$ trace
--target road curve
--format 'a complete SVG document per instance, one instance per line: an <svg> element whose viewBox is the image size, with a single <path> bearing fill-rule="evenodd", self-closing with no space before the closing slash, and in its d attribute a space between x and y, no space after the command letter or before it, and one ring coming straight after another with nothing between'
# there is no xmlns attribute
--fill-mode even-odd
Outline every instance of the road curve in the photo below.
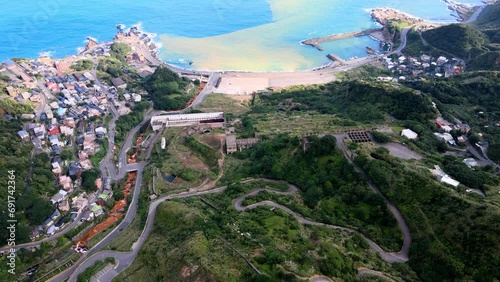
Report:
<svg viewBox="0 0 500 282"><path fill-rule="evenodd" d="M112 279L131 265L135 259L139 251L148 237L152 230L157 207L165 201L175 199L185 198L210 194L221 193L227 189L227 185L215 189L199 192L186 192L162 197L152 202L149 208L147 220L144 228L140 236L133 245L131 252L105 251L95 253L81 261L68 275L59 276L54 281L62 281L68 278L68 281L75 281L79 274L99 260L102 260L108 257L114 257L119 263L117 267L109 271L106 277ZM257 188L237 198L233 202L233 206L237 211L242 212L253 209L259 206L270 206L281 209L292 216L303 224L317 226L321 226L350 233L356 233L363 237L369 245L371 249L380 254L382 258L388 262L406 262L408 259L403 252L394 253L386 252L374 242L357 231L349 228L321 223L304 218L286 207L270 201L265 201L246 206L242 205L243 201L248 197L256 195L262 191L266 191L282 195L291 195L299 192L298 187L292 184L288 184L290 190L286 191L279 191L262 188ZM278 182L280 181L264 178L256 178L242 181L239 183L244 183L261 180L272 182Z"/></svg>
<svg viewBox="0 0 500 282"><path fill-rule="evenodd" d="M397 222L404 236L404 239L402 249L397 253L394 254L407 261L409 256L409 251L412 239L411 235L410 230L402 214L392 202L383 194L381 192L371 181L364 171L357 164L352 161L350 152L344 144L343 141L348 136L345 134L335 134L337 147L342 151L347 161L352 165L353 165L354 169L364 177L367 184L372 191L380 195L384 200L387 206L393 215Z"/></svg>
<svg viewBox="0 0 500 282"><path fill-rule="evenodd" d="M248 193L238 198L233 201L233 207L238 211L242 212L263 206L269 206L280 209L293 217L299 222L303 224L309 225L326 227L326 228L343 231L350 233L355 233L361 236L369 245L372 250L380 254L381 258L390 263L399 262L404 262L408 261L408 257L403 250L399 252L387 252L385 251L373 241L354 229L340 226L326 224L310 220L303 217L293 211L289 208L271 201L263 201L246 206L242 205L243 201L248 197L256 195L261 192L265 191L276 194L285 195L293 194L298 192L298 189L295 185L289 184L290 189L286 192L284 192L268 189L261 188L255 189Z"/></svg>

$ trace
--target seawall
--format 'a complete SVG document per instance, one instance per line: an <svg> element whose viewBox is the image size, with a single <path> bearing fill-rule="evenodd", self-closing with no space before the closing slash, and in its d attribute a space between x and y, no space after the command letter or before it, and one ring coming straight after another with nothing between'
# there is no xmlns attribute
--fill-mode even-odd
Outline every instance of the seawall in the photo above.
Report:
<svg viewBox="0 0 500 282"><path fill-rule="evenodd" d="M313 38L301 41L302 44L308 45L312 46L321 51L323 51L323 49L319 44L319 43L332 41L344 39L361 36L370 35L371 33L383 31L383 28L373 28L375 29L370 29L361 31L345 33L337 34L321 37Z"/></svg>

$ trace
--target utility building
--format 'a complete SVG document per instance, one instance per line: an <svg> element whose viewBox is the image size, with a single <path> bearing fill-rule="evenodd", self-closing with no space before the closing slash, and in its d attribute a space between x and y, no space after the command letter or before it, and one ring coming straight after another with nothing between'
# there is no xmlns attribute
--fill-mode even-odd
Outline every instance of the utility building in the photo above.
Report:
<svg viewBox="0 0 500 282"><path fill-rule="evenodd" d="M202 124L221 123L222 125L225 121L224 112L216 112L214 113L206 113L184 114L169 115L153 116L151 119L151 125L153 130L159 130L164 127L171 127L190 126Z"/></svg>

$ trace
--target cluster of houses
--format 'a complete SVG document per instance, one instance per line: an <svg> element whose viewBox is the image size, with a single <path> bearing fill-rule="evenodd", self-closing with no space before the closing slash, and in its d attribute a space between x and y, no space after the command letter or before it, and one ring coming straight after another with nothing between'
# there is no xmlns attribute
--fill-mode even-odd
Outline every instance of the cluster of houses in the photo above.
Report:
<svg viewBox="0 0 500 282"><path fill-rule="evenodd" d="M384 76L378 77L379 80L389 82L400 82L409 80L413 80L418 78L431 77L441 78L442 77L448 77L462 73L463 69L461 60L456 58L449 59L443 56L436 58L424 54L419 57L406 56L402 55L398 57L395 55L387 57L383 57L385 67L395 75L393 76Z"/></svg>

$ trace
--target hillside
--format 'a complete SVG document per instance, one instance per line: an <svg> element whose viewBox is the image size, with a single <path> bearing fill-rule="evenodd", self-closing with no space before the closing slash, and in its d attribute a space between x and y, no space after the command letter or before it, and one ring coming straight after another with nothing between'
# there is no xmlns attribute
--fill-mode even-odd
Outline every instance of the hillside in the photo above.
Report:
<svg viewBox="0 0 500 282"><path fill-rule="evenodd" d="M490 42L487 36L475 28L468 25L458 24L452 24L426 31L422 33L423 38L431 45L436 48L440 49L455 55L461 58L468 58L470 50L474 48L481 49Z"/></svg>
<svg viewBox="0 0 500 282"><path fill-rule="evenodd" d="M189 84L189 80L185 78L180 78L178 74L164 67L159 67L144 83L144 87L148 92L154 104L154 109L165 110L176 110L184 108L191 97L186 91L187 85Z"/></svg>
<svg viewBox="0 0 500 282"><path fill-rule="evenodd" d="M408 46L405 50L414 55L421 51L430 53L434 55L438 54L447 56L451 55L466 60L468 70L500 70L500 31L500 4L488 5L473 25L455 24L448 25L422 32L422 37L429 45L422 44L420 38L416 32L410 33L408 37Z"/></svg>

